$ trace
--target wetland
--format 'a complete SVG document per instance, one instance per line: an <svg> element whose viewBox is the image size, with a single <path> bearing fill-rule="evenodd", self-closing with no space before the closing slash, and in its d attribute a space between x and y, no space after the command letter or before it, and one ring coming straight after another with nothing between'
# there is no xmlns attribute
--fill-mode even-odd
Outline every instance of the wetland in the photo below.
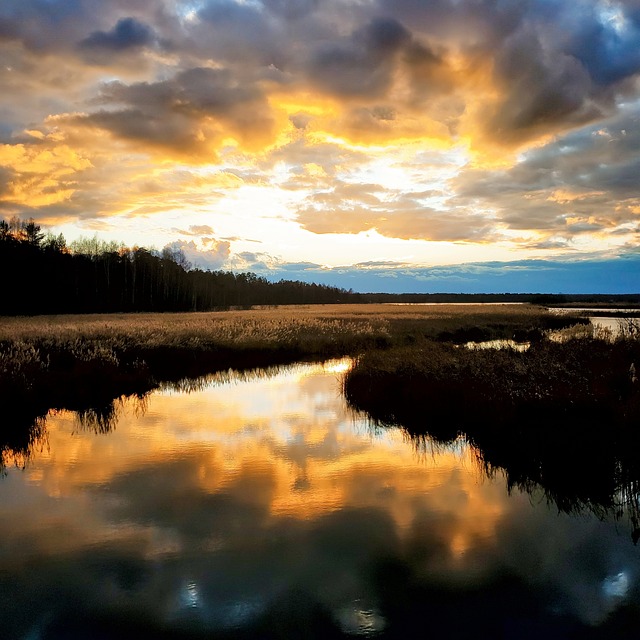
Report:
<svg viewBox="0 0 640 640"><path fill-rule="evenodd" d="M223 313L15 318L0 320L3 407L0 494L0 617L6 638L153 638L414 637L429 632L442 638L514 637L635 637L640 619L638 408L638 337L631 322L616 336L577 316L557 316L527 305L403 307L364 305L261 309ZM468 349L466 343L506 339L528 348Z"/></svg>

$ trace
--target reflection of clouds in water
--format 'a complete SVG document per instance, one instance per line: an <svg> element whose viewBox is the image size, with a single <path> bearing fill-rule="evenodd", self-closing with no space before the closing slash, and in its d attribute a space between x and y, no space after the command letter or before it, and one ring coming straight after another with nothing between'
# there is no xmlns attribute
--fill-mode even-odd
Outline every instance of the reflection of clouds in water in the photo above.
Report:
<svg viewBox="0 0 640 640"><path fill-rule="evenodd" d="M298 589L319 603L345 632L369 634L387 624L385 580L375 582L377 567L387 562L402 568L403 582L427 590L485 588L490 591L501 576L508 576L527 597L588 622L598 622L637 592L633 579L640 567L629 541L593 518L575 519L560 515L516 491L508 499L501 479L481 481L465 441L433 447L426 441L418 452L395 430L373 437L363 421L353 424L337 392L335 373L310 364L274 378L208 388L186 395L152 394L145 416L124 411L115 431L107 436L73 432L73 418L63 414L50 421L50 450L36 457L24 475L12 470L0 485L0 561L12 577L16 601L10 613L21 630L17 607L32 607L51 582L51 594L35 607L43 613L59 611L56 601L117 608L121 601L160 620L193 622L208 627L239 627L257 619ZM36 583L22 576L32 566L39 567ZM267 416L255 412L261 404L270 408ZM421 606L407 595L407 608ZM252 398L245 413L242 397ZM64 553L64 570L57 559Z"/></svg>
<svg viewBox="0 0 640 640"><path fill-rule="evenodd" d="M197 608L201 604L199 595L198 588L195 582L188 582L181 594L181 598L183 606L189 608Z"/></svg>
<svg viewBox="0 0 640 640"><path fill-rule="evenodd" d="M629 577L625 571L622 571L617 574L612 576L608 576L603 582L602 587L604 595L609 598L625 598L628 593L630 585Z"/></svg>
<svg viewBox="0 0 640 640"><path fill-rule="evenodd" d="M374 608L366 607L366 604L358 600L351 605L340 609L337 613L338 622L342 630L349 634L367 636L373 636L378 634L384 630L386 622L383 616Z"/></svg>
<svg viewBox="0 0 640 640"><path fill-rule="evenodd" d="M553 504L532 509L522 500L498 530L496 544L490 551L492 558L510 571L522 576L547 590L558 612L575 616L590 624L598 624L625 602L626 597L632 593L638 598L638 586L634 585L632 575L638 575L640 564L636 549L627 536L593 517L579 517L557 516ZM620 572L619 566L626 567Z"/></svg>

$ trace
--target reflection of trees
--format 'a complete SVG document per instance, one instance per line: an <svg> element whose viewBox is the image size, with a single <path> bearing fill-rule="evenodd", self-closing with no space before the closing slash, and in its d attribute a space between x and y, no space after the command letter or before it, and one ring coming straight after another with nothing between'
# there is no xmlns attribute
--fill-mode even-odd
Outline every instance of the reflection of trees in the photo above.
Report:
<svg viewBox="0 0 640 640"><path fill-rule="evenodd" d="M582 424L552 423L539 427L539 433L533 438L524 436L521 429L514 428L512 436L506 437L502 434L478 434L469 436L484 471L490 477L500 470L504 472L509 490L516 488L532 493L543 491L546 498L564 512L575 514L587 509L601 518L627 516L633 528L634 543L640 538L640 510L638 490L640 486L640 462L634 452L637 451L638 439L635 434L627 434L624 438L605 435L598 437L584 429Z"/></svg>
<svg viewBox="0 0 640 640"><path fill-rule="evenodd" d="M635 543L640 537L640 460L637 455L640 439L640 391L633 363L640 357L640 343L626 335L613 343L586 339L558 345L546 341L524 354L512 352L478 353L433 345L420 360L415 354L403 351L404 359L393 363L394 354L378 361L365 355L346 378L345 393L351 405L366 412L381 425L402 425L410 436L424 449L424 438L437 442L451 442L462 432L475 450L482 470L489 476L503 471L509 489L518 488L534 494L541 492L562 511L569 513L587 510L601 517L629 517Z"/></svg>
<svg viewBox="0 0 640 640"><path fill-rule="evenodd" d="M171 391L181 393L194 393L202 391L212 385L217 385L246 382L259 379L267 379L276 376L292 365L286 364L276 364L271 366L250 367L245 369L240 369L230 368L200 376L192 377L182 377L163 381L159 383L158 387L160 391Z"/></svg>
<svg viewBox="0 0 640 640"><path fill-rule="evenodd" d="M589 511L601 518L628 518L633 528L632 537L635 543L640 539L640 461L636 453L640 444L640 435L633 433L611 437L610 433L594 435L580 423L550 421L546 424L526 425L514 423L500 429L485 428L469 423L453 427L420 429L414 424L404 427L419 454L426 457L444 447L450 447L461 432L476 455L480 470L490 479L498 473L504 474L508 490L518 489L537 496L541 493L561 511L572 514ZM377 423L389 425L388 420ZM606 422L600 428L607 429Z"/></svg>
<svg viewBox="0 0 640 640"><path fill-rule="evenodd" d="M18 404L7 409L4 414L5 426L0 443L0 472L10 466L24 467L35 452L41 451L48 446L47 416L59 410L33 409ZM98 434L105 434L114 430L127 400L135 403L135 411L144 413L146 406L146 396L133 395L126 399L121 397L98 406L87 407L83 406L73 410L79 429Z"/></svg>
<svg viewBox="0 0 640 640"><path fill-rule="evenodd" d="M40 403L33 404L32 398L16 392L4 408L2 433L0 437L0 472L8 466L24 466L34 452L40 450L47 445L47 414L63 409L74 413L78 430L100 434L107 434L114 430L125 406L132 407L136 415L145 415L149 394L154 390L192 393L201 391L210 386L268 378L278 375L288 365L280 364L264 367L250 366L248 359L246 368L235 369L225 368L221 371L196 377L181 377L182 369L175 364L172 377L164 380L143 380L138 391L132 393L130 380L107 379L98 384L93 380L85 380L85 385L60 385L43 396Z"/></svg>
<svg viewBox="0 0 640 640"><path fill-rule="evenodd" d="M48 445L48 441L45 416L28 417L28 426L22 428L11 421L11 416L8 416L7 427L0 442L0 475L10 466L24 467L35 451L42 450Z"/></svg>
<svg viewBox="0 0 640 640"><path fill-rule="evenodd" d="M123 405L123 399L118 399L117 401L113 401L104 406L79 409L75 412L77 423L82 430L92 432L98 434L105 434L114 430L118 421Z"/></svg>

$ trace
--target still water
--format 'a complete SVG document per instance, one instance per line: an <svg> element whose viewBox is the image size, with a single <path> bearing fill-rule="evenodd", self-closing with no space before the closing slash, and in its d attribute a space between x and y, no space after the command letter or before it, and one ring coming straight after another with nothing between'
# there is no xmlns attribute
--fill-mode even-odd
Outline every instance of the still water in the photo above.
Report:
<svg viewBox="0 0 640 640"><path fill-rule="evenodd" d="M426 440L416 445L399 429L375 429L364 416L349 411L341 395L341 375L351 363L345 359L322 364L301 364L254 376L212 376L183 390L165 389L140 400L124 400L108 423L90 424L68 411L47 416L45 436L37 443L29 459L8 464L0 481L0 636L12 639L162 637L321 637L363 636L422 637L428 629L437 637L563 637L602 625L610 615L640 603L640 550L633 544L627 522L600 520L590 513L564 514L540 495L506 490L503 476L487 477L464 438L445 445Z"/></svg>

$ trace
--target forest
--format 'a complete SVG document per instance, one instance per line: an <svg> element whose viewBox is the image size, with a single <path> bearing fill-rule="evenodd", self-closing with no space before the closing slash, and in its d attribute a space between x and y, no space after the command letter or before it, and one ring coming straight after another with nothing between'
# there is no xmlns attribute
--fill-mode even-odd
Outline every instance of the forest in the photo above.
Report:
<svg viewBox="0 0 640 640"><path fill-rule="evenodd" d="M228 271L206 271L190 266L181 250L164 249L160 251L139 247L130 248L115 242L86 239L68 245L64 237L45 233L35 221L13 218L9 221L0 220L0 270L6 275L3 295L0 301L0 315L18 315L159 311L205 311L257 305L338 303L358 301L358 295L350 291L324 285L285 280L273 283L252 273L235 273Z"/></svg>
<svg viewBox="0 0 640 640"><path fill-rule="evenodd" d="M491 303L512 302L531 303L547 306L570 306L588 303L607 306L636 307L640 305L640 294L616 295L589 295L518 293L481 294L421 293L392 294L388 293L360 293L329 285L282 279L274 283L251 272L213 271L200 269L190 264L181 250L167 247L161 250L135 246L131 248L114 241L108 242L93 238L83 238L68 244L64 236L45 232L33 219L25 220L15 217L8 221L0 219L0 268L5 276L3 295L0 301L0 315L11 316L26 315L95 313L208 311L269 305L381 303L415 304L420 303Z"/></svg>

